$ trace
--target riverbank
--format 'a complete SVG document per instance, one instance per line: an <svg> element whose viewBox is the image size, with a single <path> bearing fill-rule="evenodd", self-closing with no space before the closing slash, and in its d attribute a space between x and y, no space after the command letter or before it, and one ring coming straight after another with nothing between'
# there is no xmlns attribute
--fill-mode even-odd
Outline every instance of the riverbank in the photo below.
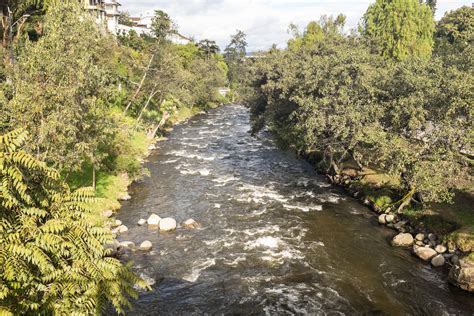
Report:
<svg viewBox="0 0 474 316"><path fill-rule="evenodd" d="M229 105L210 111L209 115L200 115L174 129L146 161L151 175L129 187L132 199L124 203L117 217L129 230L118 237L119 243L135 243L134 250L124 249L120 256L123 262L133 261L135 272L150 283L153 291L141 292L128 315L150 315L158 310L164 314L243 314L248 313L267 314L366 314L375 312L387 314L416 314L436 315L442 313L464 315L474 308L472 296L446 284L446 275L423 264L403 249L390 247L385 240L392 239L392 232L376 223L370 211L337 187L329 185L324 177L317 174L312 166L292 153L279 149L268 132L255 139L249 133L248 112L243 106ZM151 214L176 220L178 227L171 234L155 228L137 224L140 220L149 218ZM192 230L179 225L191 217L200 224L200 228ZM145 240L153 244L150 252L137 249Z"/></svg>
<svg viewBox="0 0 474 316"><path fill-rule="evenodd" d="M133 182L138 181L148 175L148 171L142 166L152 151L156 149L155 144L166 139L162 134L172 130L172 127L185 121L198 114L203 113L202 109L195 107L182 107L171 115L163 129L154 139L150 139L144 130L135 130L129 138L128 151L117 158L117 160L126 162L130 165L135 165L130 169L133 169L133 175L127 172L114 170L96 172L96 201L89 206L97 216L97 220L109 227L117 227L115 220L112 219L121 208L121 201L125 201L131 199L128 189ZM83 169L79 174L72 176L69 182L72 188L90 186L90 174L92 174L92 169L88 166Z"/></svg>
<svg viewBox="0 0 474 316"><path fill-rule="evenodd" d="M396 208L403 197L399 194L398 185L398 180L382 172L366 168L361 171L346 166L339 175L325 175L332 184L342 187L350 194L377 214L379 224L387 227L396 231L391 244L395 247L405 247L411 249L412 254L436 268L442 268L449 273L449 281L454 285L469 292L474 292L474 213L472 209L474 202L473 192L468 187L463 191L457 193L452 204L438 204L410 206L400 211ZM314 158L306 157L308 159L314 162Z"/></svg>

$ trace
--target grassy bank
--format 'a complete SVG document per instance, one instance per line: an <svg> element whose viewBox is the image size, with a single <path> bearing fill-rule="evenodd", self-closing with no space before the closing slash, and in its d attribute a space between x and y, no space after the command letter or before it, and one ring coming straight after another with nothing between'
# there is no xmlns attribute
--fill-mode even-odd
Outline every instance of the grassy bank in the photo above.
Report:
<svg viewBox="0 0 474 316"><path fill-rule="evenodd" d="M121 208L120 199L127 195L129 184L148 173L142 166L145 159L149 154L149 146L156 141L148 138L144 130L138 129L127 138L127 151L121 153L113 158L114 164L110 164L116 168L111 168L97 172L96 177L96 193L97 201L90 207L99 215L107 210L111 210L115 212ZM170 131L173 125L183 122L203 111L197 107L183 107L173 113L165 127L165 131ZM81 171L69 177L68 182L72 188L87 187L92 185L92 166L86 165ZM163 135L157 134L158 139L163 139ZM128 125L134 122L127 122ZM211 105L209 108L215 107Z"/></svg>
<svg viewBox="0 0 474 316"><path fill-rule="evenodd" d="M447 203L434 203L423 205L413 205L404 209L402 214L419 230L437 234L448 245L452 248L456 248L473 257L474 249L474 211L472 207L474 204L474 188L471 182L467 184L463 190L457 192L451 204ZM347 166L342 173L352 178L351 188L361 193L361 195L366 197L374 204L381 209L393 208L395 204L403 198L400 187L400 180L381 171L369 169L365 169L361 172Z"/></svg>

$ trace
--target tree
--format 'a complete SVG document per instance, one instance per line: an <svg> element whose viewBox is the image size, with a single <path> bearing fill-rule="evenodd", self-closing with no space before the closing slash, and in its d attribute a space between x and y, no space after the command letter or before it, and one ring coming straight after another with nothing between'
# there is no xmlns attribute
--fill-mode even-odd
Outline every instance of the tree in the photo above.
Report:
<svg viewBox="0 0 474 316"><path fill-rule="evenodd" d="M103 50L106 39L101 36L96 24L89 15L85 13L81 5L72 0L51 5L45 17L44 34L37 43L27 43L12 71L13 95L11 101L3 106L11 109L4 125L9 126L8 130L12 130L19 126L25 127L36 141L28 145L28 150L38 158L54 166L64 173L79 170L84 162L97 163L96 158L100 156L97 149L103 142L107 143L113 126L107 111L107 85L109 77L101 56L110 52Z"/></svg>
<svg viewBox="0 0 474 316"><path fill-rule="evenodd" d="M213 55L214 55L220 52L220 49L216 42L206 39L205 40L201 40L197 45L198 45L198 47L204 56L208 59Z"/></svg>
<svg viewBox="0 0 474 316"><path fill-rule="evenodd" d="M224 53L224 57L227 64L229 68L228 76L231 83L237 84L242 78L242 66L244 62L246 54L246 49L248 44L246 39L246 35L243 31L237 30L237 33L231 36L231 41L225 49Z"/></svg>
<svg viewBox="0 0 474 316"><path fill-rule="evenodd" d="M144 287L145 283L133 275L118 259L107 257L111 252L104 247L113 241L110 231L101 227L86 205L94 198L90 190L82 189L73 192L61 181L58 173L22 150L24 144L28 138L27 133L22 129L0 136L0 181L2 185L0 189L0 242L2 246L0 253L0 314L12 315L27 314L69 314L78 315L102 313L110 302L120 313L128 304L127 296L136 297L135 284Z"/></svg>
<svg viewBox="0 0 474 316"><path fill-rule="evenodd" d="M161 10L155 10L155 14L152 20L151 29L155 37L161 42L166 41L169 35L176 33L176 28L174 24L169 15L165 12Z"/></svg>
<svg viewBox="0 0 474 316"><path fill-rule="evenodd" d="M438 22L435 35L436 41L436 51L438 54L449 53L460 53L467 47L474 45L474 9L464 5L463 7L445 14L445 16Z"/></svg>
<svg viewBox="0 0 474 316"><path fill-rule="evenodd" d="M131 20L129 12L120 12L118 19L119 23L119 24L129 26L131 27L134 26L134 22Z"/></svg>
<svg viewBox="0 0 474 316"><path fill-rule="evenodd" d="M370 5L363 18L363 24L361 28L361 33L372 42L374 46L382 55L399 60L404 60L411 57L419 57L427 59L431 56L433 45L433 35L435 26L432 12L429 6L425 4L420 4L418 0L377 0L374 4Z"/></svg>
<svg viewBox="0 0 474 316"><path fill-rule="evenodd" d="M225 53L224 55L227 61L230 62L238 62L242 60L246 55L246 50L247 46L246 35L243 31L237 30L237 33L231 36L231 41L225 49Z"/></svg>

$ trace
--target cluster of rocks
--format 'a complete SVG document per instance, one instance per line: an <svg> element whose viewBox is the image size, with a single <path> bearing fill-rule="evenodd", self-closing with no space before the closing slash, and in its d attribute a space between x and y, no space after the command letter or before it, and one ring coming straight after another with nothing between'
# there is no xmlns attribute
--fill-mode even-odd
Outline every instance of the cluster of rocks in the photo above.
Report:
<svg viewBox="0 0 474 316"><path fill-rule="evenodd" d="M466 258L461 258L463 254L460 250L450 247L444 243L434 234L419 230L411 225L409 221L405 219L399 214L394 213L390 208L383 210L374 203L352 187L352 175L337 175L333 176L328 176L329 181L334 184L344 187L356 198L360 199L362 203L370 208L375 212L379 214L377 222L399 232L392 240L392 245L399 247L412 247L413 254L435 267L445 267L450 268L449 279L452 284L468 291L474 292L474 263Z"/></svg>
<svg viewBox="0 0 474 316"><path fill-rule="evenodd" d="M138 226L143 226L147 225L151 229L157 229L161 232L173 232L178 228L176 220L172 218L162 218L155 214L151 214L148 219L140 219L137 223ZM132 241L124 241L120 242L116 240L111 244L107 246L112 250L112 255L117 256L124 250L130 250L134 251L138 250L143 251L150 251L153 247L152 243L148 240L144 241L138 246ZM116 219L112 219L113 213L108 211L103 213L104 217L111 218L109 225L113 234L118 235L128 232L128 227L122 224L120 220ZM194 229L199 227L199 225L194 219L189 219L182 223L182 228Z"/></svg>

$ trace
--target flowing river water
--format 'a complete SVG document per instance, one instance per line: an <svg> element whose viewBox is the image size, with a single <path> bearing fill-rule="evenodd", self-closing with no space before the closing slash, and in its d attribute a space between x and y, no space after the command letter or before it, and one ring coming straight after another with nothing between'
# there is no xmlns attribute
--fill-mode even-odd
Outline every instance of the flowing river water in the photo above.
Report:
<svg viewBox="0 0 474 316"><path fill-rule="evenodd" d="M141 293L129 315L156 315L221 314L257 315L266 314L355 315L472 315L474 311L474 297L446 284L446 274L414 258L407 250L393 248L388 244L395 232L378 225L375 216L366 208L340 190L331 186L304 161L276 147L270 136L264 133L256 138L249 135L249 114L243 106L228 105L194 118L187 123L176 127L167 141L159 143L159 148L147 164L152 176L131 187L133 199L125 203L118 217L131 230L120 237L121 241L130 240L138 244L145 240L153 242L152 252L130 252L123 259L135 262L135 271L152 284L153 291ZM200 230L179 229L172 233L161 233L136 224L140 218L147 218L152 213L176 219L180 223L192 217L201 224Z"/></svg>

